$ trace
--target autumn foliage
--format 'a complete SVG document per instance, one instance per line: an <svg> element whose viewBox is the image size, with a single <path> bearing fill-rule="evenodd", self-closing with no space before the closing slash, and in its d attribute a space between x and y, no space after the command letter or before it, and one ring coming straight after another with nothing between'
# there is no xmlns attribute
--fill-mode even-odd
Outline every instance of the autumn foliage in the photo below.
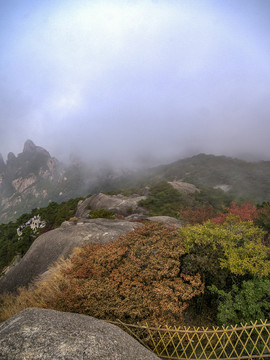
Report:
<svg viewBox="0 0 270 360"><path fill-rule="evenodd" d="M193 268L196 265L200 267L200 273L207 271L210 273L213 272L215 276L222 273L223 269L228 270L231 274L240 275L244 275L248 274L258 277L268 276L270 272L270 262L268 259L268 250L263 243L264 231L260 228L255 226L251 221L239 222L237 217L233 215L229 215L224 223L220 225L209 221L202 225L186 226L180 230L180 234L184 238L186 251L193 256L194 263Z"/></svg>
<svg viewBox="0 0 270 360"><path fill-rule="evenodd" d="M240 204L242 205L238 205L234 202L232 202L230 208L227 209L225 213L220 213L215 217L211 219L212 222L216 224L222 224L225 222L228 215L233 215L239 218L239 221L252 221L257 217L258 211L255 205L254 206L251 202L247 202Z"/></svg>
<svg viewBox="0 0 270 360"><path fill-rule="evenodd" d="M187 206L180 208L179 217L191 225L197 224L201 224L208 220L212 218L216 215L216 211L214 209L211 205L203 205L195 207L191 206Z"/></svg>
<svg viewBox="0 0 270 360"><path fill-rule="evenodd" d="M199 274L193 275L186 275L180 272L181 262L181 257L185 253L182 242L174 229L169 229L163 225L151 222L122 237L117 241L108 243L104 245L91 245L77 251L71 259L71 265L62 272L67 282L64 289L59 292L51 305L59 310L81 313L104 319L119 319L123 321L132 323L137 322L179 323L182 319L184 310L188 307L188 301L205 290Z"/></svg>

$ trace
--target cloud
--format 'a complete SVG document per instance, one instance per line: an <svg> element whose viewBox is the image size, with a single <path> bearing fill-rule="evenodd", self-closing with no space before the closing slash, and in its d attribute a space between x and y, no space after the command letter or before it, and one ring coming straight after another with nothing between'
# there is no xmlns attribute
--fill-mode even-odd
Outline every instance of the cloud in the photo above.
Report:
<svg viewBox="0 0 270 360"><path fill-rule="evenodd" d="M127 163L146 156L160 162L182 156L190 152L208 152L232 155L254 154L268 159L269 147L265 134L269 133L269 114L270 76L269 63L270 59L269 30L266 19L270 9L266 1L247 1L245 7L230 1L226 5L222 2L210 1L82 1L37 2L24 0L20 2L12 1L5 9L6 22L2 25L1 47L5 50L0 63L0 92L2 100L0 106L0 132L2 152L21 151L22 144L28 137L58 156L68 156L70 152L77 152L90 159L108 159L115 162L123 161Z"/></svg>

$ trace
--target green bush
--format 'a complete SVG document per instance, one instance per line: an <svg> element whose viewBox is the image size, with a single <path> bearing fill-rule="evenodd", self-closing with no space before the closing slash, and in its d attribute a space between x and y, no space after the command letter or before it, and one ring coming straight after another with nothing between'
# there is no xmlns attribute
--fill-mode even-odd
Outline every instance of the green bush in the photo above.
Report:
<svg viewBox="0 0 270 360"><path fill-rule="evenodd" d="M186 201L183 198L180 192L173 188L170 184L164 181L153 186L150 190L150 196L145 200L140 200L139 205L144 207L148 210L150 215L155 216L167 216L178 217L179 209L181 205L186 205Z"/></svg>
<svg viewBox="0 0 270 360"><path fill-rule="evenodd" d="M213 294L217 294L219 297L218 313L217 318L220 324L237 324L244 323L261 319L261 320L270 319L270 304L269 300L270 292L270 279L251 279L253 280L243 281L241 288L233 284L231 292L225 292L224 290L220 290L214 285L208 288Z"/></svg>
<svg viewBox="0 0 270 360"><path fill-rule="evenodd" d="M5 266L9 265L16 254L24 255L26 253L33 242L38 236L44 232L55 228L61 225L62 222L69 219L74 216L77 208L77 204L80 198L75 199L71 199L60 204L52 202L46 207L38 209L33 209L31 213L26 213L22 215L14 222L10 222L7 224L0 224L0 273ZM18 238L17 232L17 228L25 223L30 219L37 214L39 214L42 220L46 222L46 227L42 229L38 229L35 233L28 227L23 230L23 235Z"/></svg>
<svg viewBox="0 0 270 360"><path fill-rule="evenodd" d="M95 210L91 211L90 216L89 214L90 219L103 218L110 219L114 219L114 212L104 209L97 209L99 210Z"/></svg>

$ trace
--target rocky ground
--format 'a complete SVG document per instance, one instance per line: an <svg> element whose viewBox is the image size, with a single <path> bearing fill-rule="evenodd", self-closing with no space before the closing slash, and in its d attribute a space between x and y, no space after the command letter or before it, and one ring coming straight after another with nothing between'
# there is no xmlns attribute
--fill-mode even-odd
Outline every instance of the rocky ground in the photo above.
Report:
<svg viewBox="0 0 270 360"><path fill-rule="evenodd" d="M95 318L83 315L71 313L65 313L52 310L32 308L29 308L0 324L0 359L5 360L99 360L152 360L159 359L152 352L145 348L133 338L116 326Z"/></svg>

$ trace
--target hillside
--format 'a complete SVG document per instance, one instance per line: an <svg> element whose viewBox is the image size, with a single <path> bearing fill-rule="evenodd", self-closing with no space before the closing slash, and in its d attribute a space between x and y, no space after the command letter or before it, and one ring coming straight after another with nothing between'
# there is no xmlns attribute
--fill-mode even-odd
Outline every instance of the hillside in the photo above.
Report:
<svg viewBox="0 0 270 360"><path fill-rule="evenodd" d="M117 319L129 323L153 323L176 325L234 324L269 318L269 308L270 282L269 235L270 203L264 203L262 207L257 207L249 202L238 205L234 202L227 209L224 202L222 212L212 206L210 198L208 204L197 199L204 192L187 183L162 181L145 189L145 196L133 195L127 197L121 194L109 195L100 193L81 200L75 199L60 205L53 203L39 211L47 226L38 233L32 233L29 227L23 230L23 236L19 237L15 233L18 222L28 220L30 214L22 216L16 224L1 224L0 229L0 259L7 260L0 281L0 322L27 307L42 307L68 312L75 312L113 321ZM25 256L13 263L9 262L19 254ZM182 187L181 193L172 186ZM5 295L6 290L13 294Z"/></svg>
<svg viewBox="0 0 270 360"><path fill-rule="evenodd" d="M199 187L205 186L224 189L237 197L247 198L259 202L270 200L270 161L256 162L248 162L223 156L219 156L200 154L199 155L172 163L155 169L153 173L172 181L175 178L180 178L184 181L192 183Z"/></svg>
<svg viewBox="0 0 270 360"><path fill-rule="evenodd" d="M228 198L228 202L232 200L244 200L248 199L256 203L260 203L264 201L270 201L270 161L254 162L248 162L223 156L218 156L201 154L164 165L148 169L135 171L127 170L117 170L112 168L98 169L78 161L66 166L50 155L48 151L34 144L31 140L26 140L23 151L16 157L13 153L9 153L6 163L0 154L0 223L6 223L17 218L24 213L29 212L34 208L47 206L51 201L60 202L73 198L101 192L105 192L117 190L134 189L136 193L146 186L152 186L162 181L180 181L192 184L212 195L219 197L224 196Z"/></svg>
<svg viewBox="0 0 270 360"><path fill-rule="evenodd" d="M103 227L98 240L90 226L83 235L81 228L83 223L87 226L93 221L86 219L80 219L77 224L64 223L59 231L54 230L37 238L21 262L14 267L21 271L6 273L16 277L20 274L32 273L34 267L51 259L48 252L54 243L61 247L67 243L69 248L71 239L63 230L67 227L72 228L83 241L74 245L85 246L74 250L70 260L61 260L46 273L46 268L40 269L44 276L28 287L18 289L18 294L3 295L0 299L0 319L4 319L27 307L42 307L63 311L80 313L103 319L112 320L119 319L123 322L136 323L168 324L172 325L200 323L204 326L209 323L234 324L269 318L270 271L269 247L266 245L264 227L256 225L260 215L267 215L266 208L260 213L254 205L250 207L234 206L205 223L190 225L180 224L180 228L172 227L165 223L146 221L136 224L127 220L98 220L99 224L122 227L121 221L136 228L117 239L108 237L102 241L103 236L109 232Z"/></svg>
<svg viewBox="0 0 270 360"><path fill-rule="evenodd" d="M199 188L210 189L219 189L223 192L226 192L231 199L248 199L257 203L270 200L270 161L250 162L223 156L200 154L195 156L177 161L170 164L163 165L142 171L135 172L131 175L127 177L121 177L109 183L106 182L100 183L98 189L107 190L131 187L138 187L155 184L164 180L169 181L179 180L193 184Z"/></svg>

